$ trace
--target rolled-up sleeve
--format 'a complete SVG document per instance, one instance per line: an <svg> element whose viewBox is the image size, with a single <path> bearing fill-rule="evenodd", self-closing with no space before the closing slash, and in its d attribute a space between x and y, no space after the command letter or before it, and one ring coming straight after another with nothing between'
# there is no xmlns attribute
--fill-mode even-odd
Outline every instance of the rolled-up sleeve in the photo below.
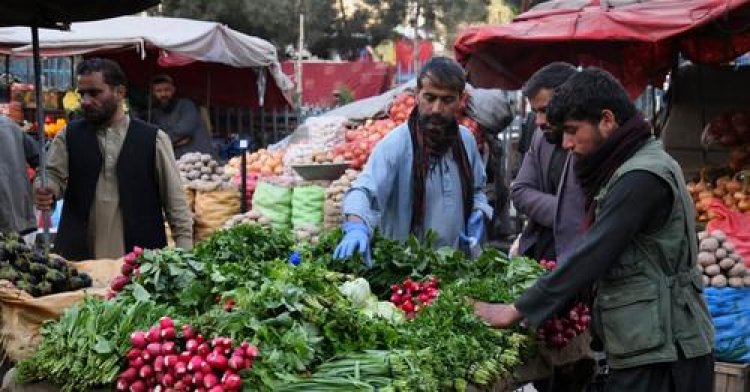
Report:
<svg viewBox="0 0 750 392"><path fill-rule="evenodd" d="M511 185L511 198L515 207L520 211L527 215L531 220L540 225L549 228L553 228L557 202L556 195L547 193L541 191L543 179L539 177L541 172L539 149L542 139L541 133L537 130L530 147L523 160L517 176Z"/></svg>
<svg viewBox="0 0 750 392"><path fill-rule="evenodd" d="M396 163L395 156L399 151L403 150L403 146L396 145L397 140L387 138L376 146L362 172L345 196L342 209L345 216L354 215L363 219L371 231L378 227L384 209L393 189L396 178Z"/></svg>
<svg viewBox="0 0 750 392"><path fill-rule="evenodd" d="M165 132L159 130L156 145L156 158L155 163L162 204L177 247L190 250L193 245L193 215L189 209L186 196L183 190L177 166L169 137Z"/></svg>

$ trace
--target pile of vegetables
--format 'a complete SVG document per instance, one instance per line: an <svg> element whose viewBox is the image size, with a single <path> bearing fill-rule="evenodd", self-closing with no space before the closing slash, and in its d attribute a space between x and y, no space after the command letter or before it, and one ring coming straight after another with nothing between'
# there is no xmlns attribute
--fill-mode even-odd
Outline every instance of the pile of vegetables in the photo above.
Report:
<svg viewBox="0 0 750 392"><path fill-rule="evenodd" d="M270 176L282 174L284 170L283 165L283 160L285 151L281 150L277 151L272 151L265 149L260 149L252 153L247 153L246 162L246 169L248 173L253 173L262 176ZM240 171L241 157L234 157L227 163L226 170L233 175Z"/></svg>
<svg viewBox="0 0 750 392"><path fill-rule="evenodd" d="M412 92L405 92L396 96L389 109L388 112L389 117L397 124L399 124L407 121L411 112L416 105L416 100Z"/></svg>
<svg viewBox="0 0 750 392"><path fill-rule="evenodd" d="M747 273L743 257L736 252L735 246L727 237L725 233L719 230L714 230L710 232L703 231L698 233L699 248L698 261L698 268L703 274L703 278L704 286L721 288L729 286L735 288L750 287L750 274Z"/></svg>
<svg viewBox="0 0 750 392"><path fill-rule="evenodd" d="M715 142L731 147L750 143L750 112L743 110L736 110L722 113L712 120L707 126L702 139L705 144L709 144Z"/></svg>
<svg viewBox="0 0 750 392"><path fill-rule="evenodd" d="M115 390L137 392L149 390L162 390L187 391L224 392L239 391L242 386L242 381L238 373L252 367L254 359L259 355L257 348L246 341L237 346L233 346L233 339L226 337L217 337L207 341L188 324L182 325L180 337L177 336L174 320L164 315L158 323L147 330L136 330L130 336L131 347L126 354L128 367L118 375Z"/></svg>
<svg viewBox="0 0 750 392"><path fill-rule="evenodd" d="M271 222L269 219L256 210L251 210L243 214L237 214L232 217L225 223L224 228L228 229L238 225L251 224L257 224L263 226L270 226Z"/></svg>
<svg viewBox="0 0 750 392"><path fill-rule="evenodd" d="M183 182L194 184L207 183L225 183L230 181L231 177L230 173L225 173L224 167L220 166L217 161L212 158L210 154L204 154L196 152L191 152L181 156L177 162L178 168Z"/></svg>
<svg viewBox="0 0 750 392"><path fill-rule="evenodd" d="M359 172L353 169L348 169L339 179L332 182L325 192L326 200L324 204L324 228L329 229L335 229L339 227L342 221L342 205L345 194L359 175Z"/></svg>
<svg viewBox="0 0 750 392"><path fill-rule="evenodd" d="M91 287L92 283L91 277L85 273L79 273L77 269L58 256L47 256L23 243L14 235L0 235L0 280L10 281L16 288L36 297Z"/></svg>
<svg viewBox="0 0 750 392"><path fill-rule="evenodd" d="M546 346L556 348L564 348L570 341L570 340L586 331L590 327L591 319L591 312L588 306L583 303L578 302L565 314L561 316L555 316L545 321L537 331L537 340L544 342Z"/></svg>
<svg viewBox="0 0 750 392"><path fill-rule="evenodd" d="M246 369L226 375L234 389L237 374L246 388L259 391L372 390L376 388L404 390L465 390L470 382L488 389L498 378L509 374L533 347L533 332L521 329L507 330L490 329L476 317L466 298L495 302L511 302L544 272L534 260L510 258L496 250L488 250L477 260L467 260L460 251L432 249L430 234L424 244L413 238L405 243L374 237L373 242L374 268L366 269L358 255L349 261L332 260L331 253L343 234L338 231L321 236L319 245L297 248L289 233L247 224L218 232L189 252L171 249L157 251L145 250L137 256L129 280L117 295L108 301L92 299L68 310L59 321L46 324L42 331L44 338L36 355L18 365L23 382L47 380L67 390L107 385L135 390L152 383L188 385L189 367L201 369L203 388L209 391L205 380L221 383L231 363L240 364L238 348L227 341L246 342L258 348L257 358L245 351L242 364ZM412 282L425 282L418 291L407 282L412 294L436 293L437 283L428 276L440 276L440 294L424 301L428 305L407 322L405 313L389 302L390 286L409 277ZM187 333L177 325L189 325L204 336L223 337L198 343L197 333ZM209 355L219 349L224 358L203 356L202 343L208 343ZM193 370L189 386L199 383ZM131 339L133 331L143 331ZM245 366L251 356L252 367Z"/></svg>
<svg viewBox="0 0 750 392"><path fill-rule="evenodd" d="M700 178L696 181L691 181L687 183L687 188L695 204L698 215L696 219L700 222L707 222L715 218L715 213L711 209L711 204L717 201L722 203L731 210L736 211L745 212L750 211L750 177L743 172L732 173L725 170L720 171L721 174L712 181L710 180L705 169L701 173Z"/></svg>
<svg viewBox="0 0 750 392"><path fill-rule="evenodd" d="M425 307L430 305L437 297L439 293L439 281L437 277L432 276L423 281L414 281L407 277L401 284L393 284L391 287L391 295L389 300L406 314L408 319L413 319L417 313Z"/></svg>
<svg viewBox="0 0 750 392"><path fill-rule="evenodd" d="M378 142L396 127L398 123L390 119L369 119L352 130L347 130L345 134L345 142L337 145L332 148L334 160L342 160L350 163L351 168L358 170L362 169L374 147Z"/></svg>

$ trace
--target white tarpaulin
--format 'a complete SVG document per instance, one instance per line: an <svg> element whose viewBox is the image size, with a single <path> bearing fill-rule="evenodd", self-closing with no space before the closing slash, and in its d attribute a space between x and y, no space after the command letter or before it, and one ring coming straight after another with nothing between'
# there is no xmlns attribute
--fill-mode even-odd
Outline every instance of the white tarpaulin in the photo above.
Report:
<svg viewBox="0 0 750 392"><path fill-rule="evenodd" d="M101 49L134 46L145 56L145 48L156 47L197 61L220 63L235 67L267 68L281 90L287 91L293 88L292 82L281 72L277 57L276 49L269 41L243 34L218 23L178 18L156 17L126 16L89 22L72 23L68 32L48 29L39 29L42 56L53 56L82 54ZM6 54L17 56L31 55L31 35L29 29L25 27L0 28L0 46Z"/></svg>

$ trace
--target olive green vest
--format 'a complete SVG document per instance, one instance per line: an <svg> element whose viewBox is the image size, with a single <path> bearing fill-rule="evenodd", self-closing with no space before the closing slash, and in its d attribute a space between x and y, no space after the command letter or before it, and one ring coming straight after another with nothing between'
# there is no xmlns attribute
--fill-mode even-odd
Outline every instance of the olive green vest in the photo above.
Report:
<svg viewBox="0 0 750 392"><path fill-rule="evenodd" d="M622 254L614 267L609 269L597 282L597 294L594 305L594 329L604 343L610 366L615 369L629 368L647 364L674 361L678 359L677 344L688 359L711 353L713 345L713 326L702 294L703 286L701 275L696 266L697 244L695 225L695 212L679 166L663 149L660 142L651 139L618 169L596 197L597 206L601 206L611 188L622 175L635 170L644 170L659 176L670 185L674 199L672 205L664 205L672 211L665 225L652 232L639 232Z"/></svg>

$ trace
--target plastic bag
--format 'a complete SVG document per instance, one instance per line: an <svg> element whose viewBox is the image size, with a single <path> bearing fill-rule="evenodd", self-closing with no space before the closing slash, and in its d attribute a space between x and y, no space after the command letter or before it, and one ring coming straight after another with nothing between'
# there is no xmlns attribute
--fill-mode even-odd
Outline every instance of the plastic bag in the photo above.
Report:
<svg viewBox="0 0 750 392"><path fill-rule="evenodd" d="M741 289L733 288L706 288L704 292L715 329L715 355L717 360L727 362L750 363L750 289L746 288Z"/></svg>
<svg viewBox="0 0 750 392"><path fill-rule="evenodd" d="M263 181L258 183L253 196L253 209L257 211L264 216L271 220L271 226L278 229L287 230L291 229L292 201L292 189L274 185Z"/></svg>
<svg viewBox="0 0 750 392"><path fill-rule="evenodd" d="M715 199L710 206L710 211L716 216L706 225L709 232L713 230L721 230L727 235L727 239L731 241L735 246L736 252L742 256L746 267L750 267L750 213L742 213L728 209L724 204Z"/></svg>
<svg viewBox="0 0 750 392"><path fill-rule="evenodd" d="M323 212L325 196L325 188L318 186L304 186L294 188L292 196L292 225L297 228L302 225L312 225L319 228L322 224L323 220Z"/></svg>

